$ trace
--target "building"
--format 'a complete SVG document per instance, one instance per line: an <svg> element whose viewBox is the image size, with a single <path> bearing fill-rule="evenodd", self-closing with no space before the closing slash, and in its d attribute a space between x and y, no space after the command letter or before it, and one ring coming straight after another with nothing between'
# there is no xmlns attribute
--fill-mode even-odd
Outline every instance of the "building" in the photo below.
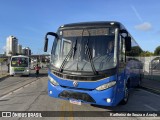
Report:
<svg viewBox="0 0 160 120"><path fill-rule="evenodd" d="M6 41L6 56L10 56L18 54L17 53L18 39L17 38L13 36L9 36Z"/></svg>
<svg viewBox="0 0 160 120"><path fill-rule="evenodd" d="M22 53L22 45L18 44L17 48L17 52L20 56Z"/></svg>
<svg viewBox="0 0 160 120"><path fill-rule="evenodd" d="M0 57L4 57L4 54L0 54Z"/></svg>
<svg viewBox="0 0 160 120"><path fill-rule="evenodd" d="M28 47L22 49L22 53L23 55L27 55L27 56L31 55L31 49Z"/></svg>

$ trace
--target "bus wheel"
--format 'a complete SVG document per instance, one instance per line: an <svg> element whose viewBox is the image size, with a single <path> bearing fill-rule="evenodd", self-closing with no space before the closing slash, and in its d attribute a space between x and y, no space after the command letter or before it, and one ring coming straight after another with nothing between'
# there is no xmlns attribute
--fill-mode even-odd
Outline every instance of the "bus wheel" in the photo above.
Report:
<svg viewBox="0 0 160 120"><path fill-rule="evenodd" d="M121 102L122 105L124 105L128 102L129 96L129 91L127 85L125 87L124 95L125 93L123 100Z"/></svg>
<svg viewBox="0 0 160 120"><path fill-rule="evenodd" d="M29 73L28 75L24 75L25 77L29 77L30 75Z"/></svg>

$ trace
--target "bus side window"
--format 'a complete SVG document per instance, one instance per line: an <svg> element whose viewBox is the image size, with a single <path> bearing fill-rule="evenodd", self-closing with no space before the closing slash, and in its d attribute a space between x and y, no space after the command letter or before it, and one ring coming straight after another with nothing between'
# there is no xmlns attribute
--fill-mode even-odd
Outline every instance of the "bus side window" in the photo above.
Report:
<svg viewBox="0 0 160 120"><path fill-rule="evenodd" d="M121 62L125 62L125 40L123 36L120 36L119 49L120 52L119 57L119 61Z"/></svg>

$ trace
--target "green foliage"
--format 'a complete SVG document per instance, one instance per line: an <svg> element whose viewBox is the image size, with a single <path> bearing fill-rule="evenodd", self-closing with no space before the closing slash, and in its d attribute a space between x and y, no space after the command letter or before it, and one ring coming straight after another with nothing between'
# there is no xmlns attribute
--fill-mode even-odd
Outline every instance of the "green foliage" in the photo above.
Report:
<svg viewBox="0 0 160 120"><path fill-rule="evenodd" d="M0 58L0 63L5 62L3 61L7 61L7 59L5 58Z"/></svg>
<svg viewBox="0 0 160 120"><path fill-rule="evenodd" d="M156 55L156 56L160 55L160 46L156 47L154 53L149 51L145 51L141 50L141 48L137 46L133 46L135 47L132 47L130 52L127 52L127 55L130 56L138 56L147 57Z"/></svg>
<svg viewBox="0 0 160 120"><path fill-rule="evenodd" d="M160 55L160 46L159 46L155 49L154 54L155 55Z"/></svg>
<svg viewBox="0 0 160 120"><path fill-rule="evenodd" d="M4 60L0 58L0 63L4 62L2 61Z"/></svg>
<svg viewBox="0 0 160 120"><path fill-rule="evenodd" d="M140 56L143 51L142 50L139 46L134 46L132 47L130 52L127 52L127 56Z"/></svg>
<svg viewBox="0 0 160 120"><path fill-rule="evenodd" d="M152 52L146 51L142 51L144 52L141 52L140 56L145 57L153 56L154 54Z"/></svg>

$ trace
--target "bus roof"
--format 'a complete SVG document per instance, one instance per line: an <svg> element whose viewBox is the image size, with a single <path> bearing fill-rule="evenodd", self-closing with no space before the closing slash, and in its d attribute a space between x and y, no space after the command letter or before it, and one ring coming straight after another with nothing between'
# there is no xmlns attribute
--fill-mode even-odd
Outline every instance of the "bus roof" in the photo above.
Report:
<svg viewBox="0 0 160 120"><path fill-rule="evenodd" d="M124 26L122 23L115 21L96 21L92 22L79 22L75 23L65 24L59 27L59 30L76 28L80 28L95 27L116 27L122 29L127 30L127 31L132 39L134 40L134 39L129 32ZM136 44L139 44L136 42L135 40Z"/></svg>
<svg viewBox="0 0 160 120"><path fill-rule="evenodd" d="M12 56L12 58L15 57L25 57L30 58L27 56L22 55L18 55L16 56Z"/></svg>
<svg viewBox="0 0 160 120"><path fill-rule="evenodd" d="M82 28L85 27L108 27L112 26L119 27L122 25L123 26L120 22L114 21L97 21L95 22L83 22L75 23L67 24L60 26L60 29L67 28L82 27Z"/></svg>

